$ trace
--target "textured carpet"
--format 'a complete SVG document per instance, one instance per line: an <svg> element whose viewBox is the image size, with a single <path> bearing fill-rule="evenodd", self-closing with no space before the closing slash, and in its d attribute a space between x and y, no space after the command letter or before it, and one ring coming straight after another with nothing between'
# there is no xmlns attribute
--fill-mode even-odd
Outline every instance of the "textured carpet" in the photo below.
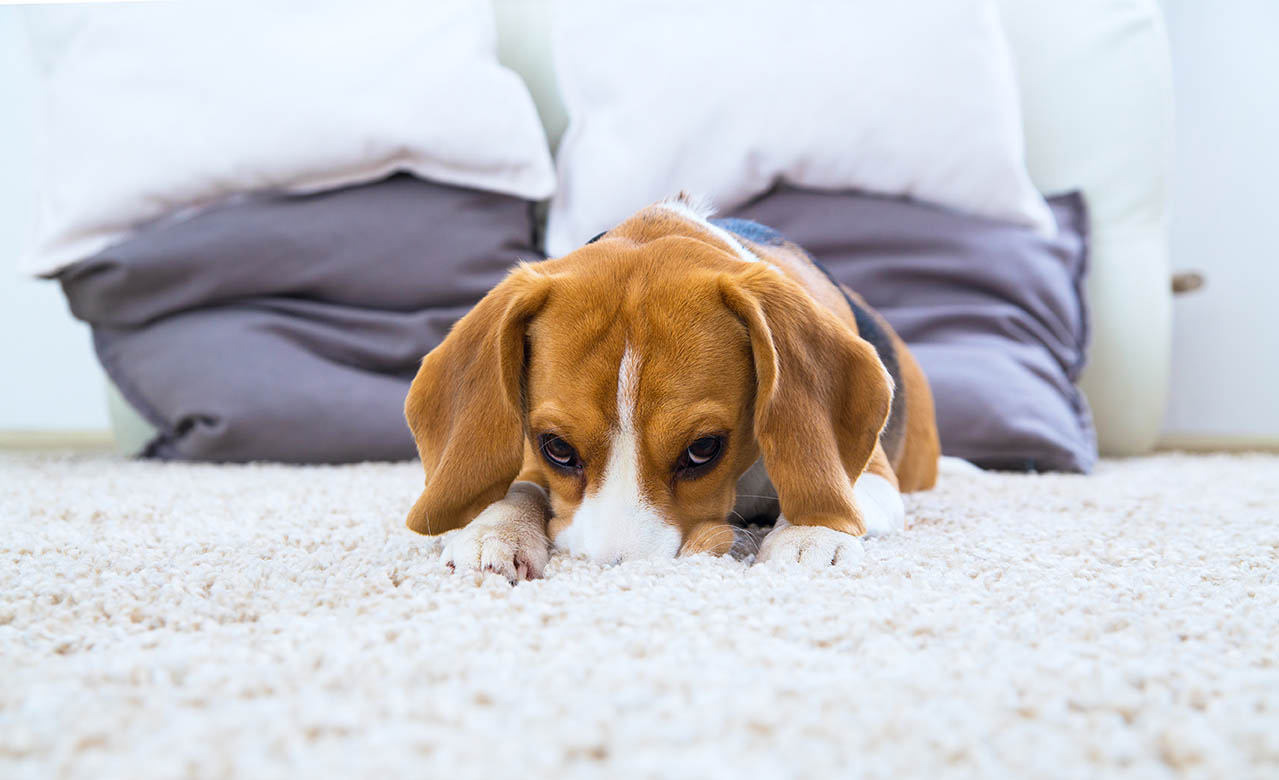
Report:
<svg viewBox="0 0 1279 780"><path fill-rule="evenodd" d="M780 571L730 559L700 558L606 568L556 555L544 580L520 585L449 575L436 561L440 541L414 536L401 525L421 478L412 464L316 468L187 466L75 457L0 454L0 777L301 776L741 777L838 776L1277 776L1279 762L1279 457L1168 455L1102 463L1094 476L946 475L939 490L909 498L910 528L899 536L869 542L859 573Z"/></svg>

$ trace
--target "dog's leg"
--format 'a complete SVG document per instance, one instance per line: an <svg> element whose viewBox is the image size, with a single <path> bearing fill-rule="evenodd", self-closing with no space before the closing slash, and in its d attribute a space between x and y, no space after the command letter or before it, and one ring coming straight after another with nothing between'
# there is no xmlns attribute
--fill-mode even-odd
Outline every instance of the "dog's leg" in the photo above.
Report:
<svg viewBox="0 0 1279 780"><path fill-rule="evenodd" d="M551 512L547 490L536 455L526 442L524 467L504 498L490 505L464 527L453 532L447 538L439 560L454 572L490 571L502 575L511 583L541 577L549 556L547 525Z"/></svg>
<svg viewBox="0 0 1279 780"><path fill-rule="evenodd" d="M756 559L760 563L798 564L808 568L824 568L830 566L847 569L859 566L864 555L861 539L847 533L822 526L795 526L780 516L774 528L765 538ZM853 487L854 497L865 524L865 536L880 536L904 529L905 510L896 479L880 447L876 452L867 468L859 477Z"/></svg>

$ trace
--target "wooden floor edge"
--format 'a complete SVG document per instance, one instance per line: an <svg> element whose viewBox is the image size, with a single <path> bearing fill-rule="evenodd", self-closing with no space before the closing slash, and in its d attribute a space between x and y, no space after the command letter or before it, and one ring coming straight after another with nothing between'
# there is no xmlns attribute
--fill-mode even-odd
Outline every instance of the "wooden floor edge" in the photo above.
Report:
<svg viewBox="0 0 1279 780"><path fill-rule="evenodd" d="M1279 438L1264 436L1225 436L1182 434L1170 434L1161 437L1156 447L1157 451L1177 450L1196 453L1217 452L1243 452L1247 451L1279 453Z"/></svg>
<svg viewBox="0 0 1279 780"><path fill-rule="evenodd" d="M0 450L78 450L109 451L115 449L115 440L110 430L68 430L60 431L38 430L0 430Z"/></svg>

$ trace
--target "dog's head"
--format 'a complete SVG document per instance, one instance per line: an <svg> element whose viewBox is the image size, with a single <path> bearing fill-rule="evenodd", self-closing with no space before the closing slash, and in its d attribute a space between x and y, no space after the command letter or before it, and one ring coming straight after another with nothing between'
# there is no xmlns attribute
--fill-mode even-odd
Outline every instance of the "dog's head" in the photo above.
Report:
<svg viewBox="0 0 1279 780"><path fill-rule="evenodd" d="M599 239L561 258L519 267L487 295L424 360L408 396L405 411L425 468L426 487L407 519L410 529L432 535L460 527L505 494L529 453L549 487L557 544L603 562L703 551L725 552L734 540L726 521L734 504L737 479L762 455L787 519L862 533L851 484L866 465L888 414L893 388L875 350L793 279L679 201L647 208Z"/></svg>

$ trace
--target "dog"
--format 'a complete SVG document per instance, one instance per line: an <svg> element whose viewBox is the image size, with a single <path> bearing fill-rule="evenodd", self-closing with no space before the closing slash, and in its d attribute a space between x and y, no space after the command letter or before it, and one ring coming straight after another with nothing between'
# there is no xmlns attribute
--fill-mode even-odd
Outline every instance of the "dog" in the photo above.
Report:
<svg viewBox="0 0 1279 780"><path fill-rule="evenodd" d="M889 325L855 293L840 286L805 251L762 224L736 219L711 220L708 211L684 194L649 207L561 258L519 265L480 301L422 361L404 409L425 470L425 488L407 516L408 528L431 536L461 528L446 541L440 560L454 571L493 571L513 582L542 576L551 545L605 563L730 551L738 537L731 517L776 520L755 558L816 568L854 565L862 554L860 536L901 530L906 517L901 492L929 489L936 481L940 448L929 385L920 367Z"/></svg>

